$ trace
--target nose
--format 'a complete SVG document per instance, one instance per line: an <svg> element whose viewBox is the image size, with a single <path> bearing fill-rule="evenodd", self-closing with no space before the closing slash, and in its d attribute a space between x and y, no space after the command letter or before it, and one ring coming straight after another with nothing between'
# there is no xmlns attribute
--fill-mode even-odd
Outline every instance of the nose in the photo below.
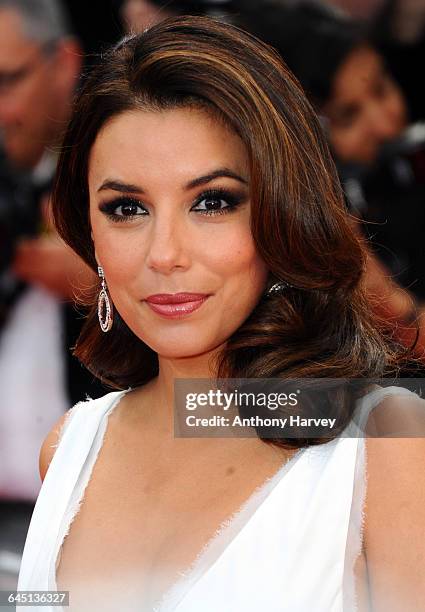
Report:
<svg viewBox="0 0 425 612"><path fill-rule="evenodd" d="M178 218L178 213L172 215L163 211L162 214L157 214L151 224L149 235L147 239L147 246L146 265L152 270L164 274L169 274L178 269L184 270L188 268L190 264L190 259L188 249L190 241L184 220Z"/></svg>

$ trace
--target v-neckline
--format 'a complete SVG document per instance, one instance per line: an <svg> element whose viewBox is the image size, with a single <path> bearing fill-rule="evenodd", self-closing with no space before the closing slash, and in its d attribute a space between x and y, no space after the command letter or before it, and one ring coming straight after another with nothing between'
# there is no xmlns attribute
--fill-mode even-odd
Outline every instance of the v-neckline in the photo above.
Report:
<svg viewBox="0 0 425 612"><path fill-rule="evenodd" d="M204 578L228 551L233 543L240 534L247 529L252 519L257 513L265 508L273 493L282 482L285 477L306 453L308 446L299 449L287 460L280 466L276 472L257 487L232 515L223 521L216 530L212 537L206 542L194 560L181 574L181 578L177 579L163 594L153 608L153 612L171 612L177 608L198 581Z"/></svg>
<svg viewBox="0 0 425 612"><path fill-rule="evenodd" d="M256 488L231 516L223 521L203 546L195 558L188 567L180 572L181 577L176 579L164 592L153 606L152 612L172 612L189 593L194 584L206 576L212 568L225 554L239 534L246 529L256 513L265 507L272 494L299 459L305 456L308 447L299 448L289 459L284 461L277 471ZM123 398L131 389L119 392L115 397L102 416L92 444L88 450L81 469L86 465L87 458L92 450L97 447L85 475L85 479L81 482L81 471L68 502L60 527L50 566L51 588L57 591L57 570L65 538L68 534L73 521L83 503L86 489L91 479L94 467L102 447L107 429L109 416L120 403ZM80 492L77 498L73 499L73 493L78 486ZM71 501L74 507L70 513Z"/></svg>

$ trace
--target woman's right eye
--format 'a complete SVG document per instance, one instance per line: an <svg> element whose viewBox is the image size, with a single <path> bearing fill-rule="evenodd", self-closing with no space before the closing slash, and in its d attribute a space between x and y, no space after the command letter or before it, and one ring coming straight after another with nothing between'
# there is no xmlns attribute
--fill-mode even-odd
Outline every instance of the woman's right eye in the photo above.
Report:
<svg viewBox="0 0 425 612"><path fill-rule="evenodd" d="M129 221L136 217L144 216L148 213L139 202L135 200L127 198L120 198L120 199L105 203L100 205L98 208L114 221L122 222Z"/></svg>

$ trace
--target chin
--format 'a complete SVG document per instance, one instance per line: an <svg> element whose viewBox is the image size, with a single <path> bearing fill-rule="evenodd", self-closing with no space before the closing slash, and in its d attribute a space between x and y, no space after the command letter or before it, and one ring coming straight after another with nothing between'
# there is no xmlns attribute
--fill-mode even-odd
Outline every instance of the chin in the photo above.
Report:
<svg viewBox="0 0 425 612"><path fill-rule="evenodd" d="M143 341L147 344L157 353L160 358L167 359L184 359L200 357L212 351L222 344L220 341L213 342L200 338L198 333L198 337L189 338L187 337L164 342L149 342Z"/></svg>
<svg viewBox="0 0 425 612"><path fill-rule="evenodd" d="M172 346L168 345L166 346L160 345L155 348L153 347L158 356L165 359L180 359L196 357L208 352L211 350L210 346L206 344L201 344L198 340L198 342L189 343L185 344L181 343L177 346Z"/></svg>

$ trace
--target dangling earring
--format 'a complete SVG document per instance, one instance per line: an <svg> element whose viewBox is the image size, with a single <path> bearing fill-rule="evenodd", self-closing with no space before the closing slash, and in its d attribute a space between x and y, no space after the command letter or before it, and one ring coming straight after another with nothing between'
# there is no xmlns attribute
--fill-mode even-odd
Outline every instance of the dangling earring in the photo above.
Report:
<svg viewBox="0 0 425 612"><path fill-rule="evenodd" d="M99 323L101 328L103 332L108 332L112 328L113 320L113 310L112 303L109 298L103 269L101 266L98 266L98 274L101 279L101 283L102 287L98 299L98 313Z"/></svg>
<svg viewBox="0 0 425 612"><path fill-rule="evenodd" d="M279 293L292 286L290 284L284 281L282 281L272 285L267 291L266 294L268 296L272 295L275 293Z"/></svg>

